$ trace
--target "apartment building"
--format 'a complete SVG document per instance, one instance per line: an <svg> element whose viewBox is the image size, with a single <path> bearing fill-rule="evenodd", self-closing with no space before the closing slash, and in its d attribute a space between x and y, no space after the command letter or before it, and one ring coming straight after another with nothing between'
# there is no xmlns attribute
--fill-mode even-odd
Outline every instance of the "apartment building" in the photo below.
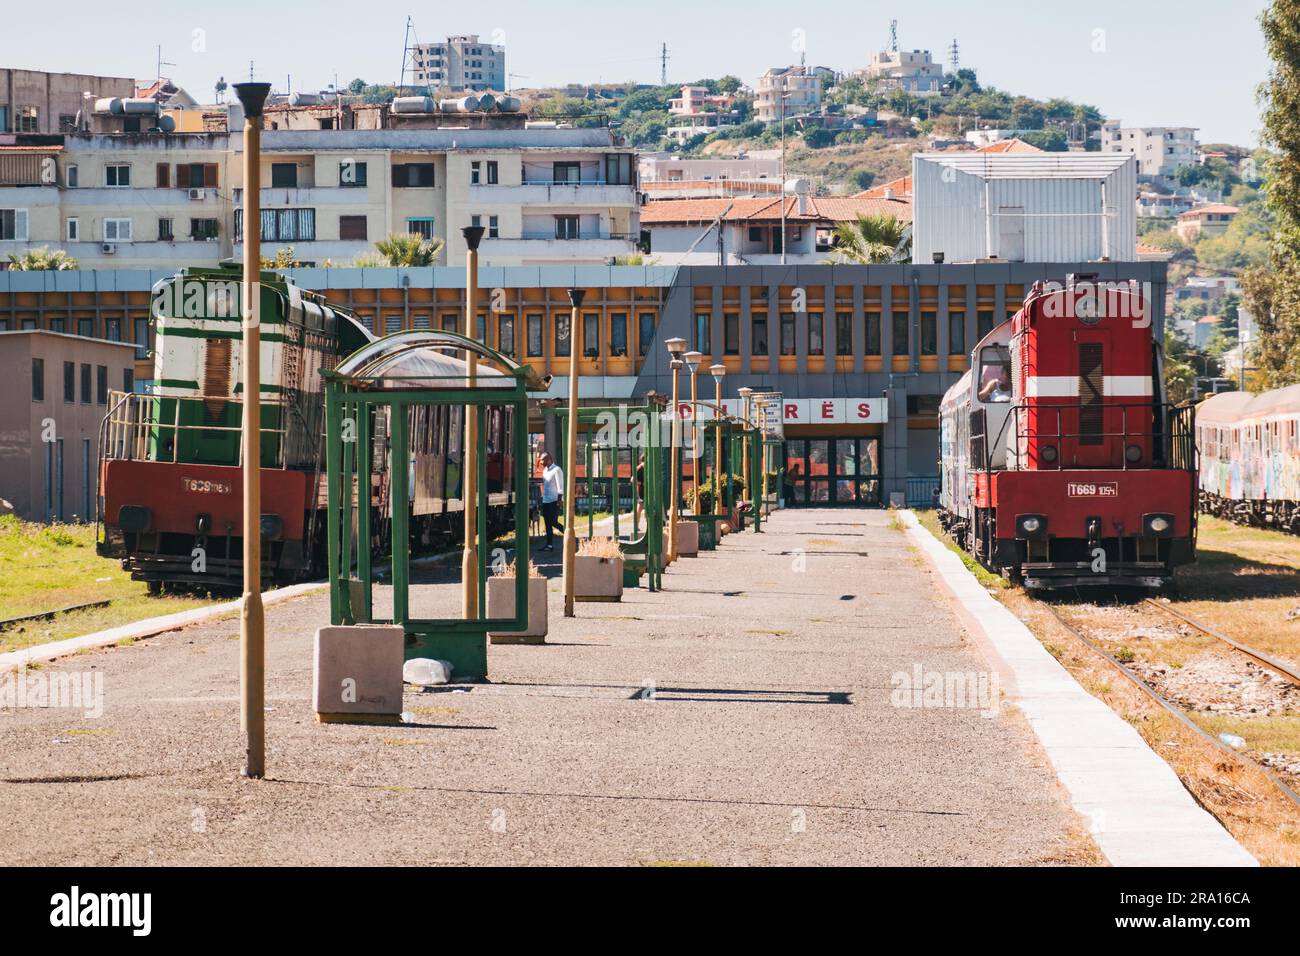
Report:
<svg viewBox="0 0 1300 956"><path fill-rule="evenodd" d="M635 154L616 145L608 129L462 129L269 130L263 134L261 238L267 255L292 247L295 261L342 266L373 251L374 242L394 232L446 240L442 264L463 264L465 251L461 227L477 224L486 228L482 256L493 265L600 263L635 252L639 231ZM208 266L242 252L242 135L237 133L143 133L133 134L70 133L49 144L0 146L0 263L35 247L67 250L84 268Z"/></svg>
<svg viewBox="0 0 1300 956"><path fill-rule="evenodd" d="M1148 177L1169 177L1179 166L1198 164L1198 147L1195 127L1122 127L1119 120L1107 120L1100 129L1100 150L1105 153L1130 153L1138 159L1138 175Z"/></svg>
<svg viewBox="0 0 1300 956"><path fill-rule="evenodd" d="M425 86L444 91L464 91L505 90L508 86L504 46L482 42L477 34L446 37L444 41L413 46L410 51L413 58L413 85Z"/></svg>
<svg viewBox="0 0 1300 956"><path fill-rule="evenodd" d="M941 93L944 73L942 64L933 62L930 50L887 50L874 53L863 75L881 90L899 89L917 96L935 96Z"/></svg>
<svg viewBox="0 0 1300 956"><path fill-rule="evenodd" d="M800 66L771 67L758 78L754 107L755 115L758 120L765 123L779 122L783 115L787 117L820 112L822 100L822 84L825 77L834 74L825 68Z"/></svg>
<svg viewBox="0 0 1300 956"><path fill-rule="evenodd" d="M74 129L78 113L90 110L96 97L132 97L136 88L134 79L127 78L0 68L0 133L55 134Z"/></svg>

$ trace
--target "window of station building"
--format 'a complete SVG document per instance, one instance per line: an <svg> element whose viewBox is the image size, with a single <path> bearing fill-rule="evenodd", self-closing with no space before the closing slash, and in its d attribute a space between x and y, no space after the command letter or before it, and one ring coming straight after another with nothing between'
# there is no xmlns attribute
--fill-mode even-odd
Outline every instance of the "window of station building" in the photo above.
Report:
<svg viewBox="0 0 1300 956"><path fill-rule="evenodd" d="M136 358L146 358L149 353L149 320L145 318L134 318L133 335L133 339L136 346Z"/></svg>
<svg viewBox="0 0 1300 956"><path fill-rule="evenodd" d="M613 312L610 316L610 355L616 357L626 357L628 353L628 315L624 312Z"/></svg>
<svg viewBox="0 0 1300 956"><path fill-rule="evenodd" d="M638 317L638 330L639 354L644 357L650 354L654 345L656 318L656 314L652 312L641 312Z"/></svg>
<svg viewBox="0 0 1300 956"><path fill-rule="evenodd" d="M994 310L990 309L977 309L977 339L982 339L992 330L994 323Z"/></svg>
<svg viewBox="0 0 1300 956"><path fill-rule="evenodd" d="M587 357L596 357L600 355L600 313L583 313L583 355Z"/></svg>
<svg viewBox="0 0 1300 956"><path fill-rule="evenodd" d="M418 313L413 316L412 328L422 330L426 330L431 328L431 316L424 313Z"/></svg>
<svg viewBox="0 0 1300 956"><path fill-rule="evenodd" d="M470 184L475 185L480 184L482 171L481 169L482 165L482 161L471 161L470 168Z"/></svg>
<svg viewBox="0 0 1300 956"><path fill-rule="evenodd" d="M49 331L57 333L63 333L65 330L65 320L61 317L57 317L49 319Z"/></svg>
<svg viewBox="0 0 1300 956"><path fill-rule="evenodd" d="M340 187L349 188L365 187L368 183L368 170L366 161L345 160L339 163L339 181Z"/></svg>
<svg viewBox="0 0 1300 956"><path fill-rule="evenodd" d="M937 312L927 310L920 313L920 353L924 355L936 355L938 350L937 335Z"/></svg>
<svg viewBox="0 0 1300 956"><path fill-rule="evenodd" d="M852 332L853 318L853 312L839 311L836 315L836 344L835 355L840 356L851 356L853 352Z"/></svg>
<svg viewBox="0 0 1300 956"><path fill-rule="evenodd" d="M271 163L271 188L298 188L298 165L294 162Z"/></svg>
<svg viewBox="0 0 1300 956"><path fill-rule="evenodd" d="M695 317L694 330L694 339L692 345L694 350L706 354L711 354L711 313L705 312L698 312Z"/></svg>
<svg viewBox="0 0 1300 956"><path fill-rule="evenodd" d="M170 242L174 241L174 230L173 219L169 217L164 217L158 219L158 240L162 242Z"/></svg>
<svg viewBox="0 0 1300 956"><path fill-rule="evenodd" d="M29 236L28 228L29 218L27 209L9 209L0 209L0 240L27 241Z"/></svg>
<svg viewBox="0 0 1300 956"><path fill-rule="evenodd" d="M400 188L429 188L435 186L435 165L431 163L405 163L392 166L392 186Z"/></svg>
<svg viewBox="0 0 1300 956"><path fill-rule="evenodd" d="M92 367L88 364L81 364L79 369L80 387L80 404L92 404Z"/></svg>
<svg viewBox="0 0 1300 956"><path fill-rule="evenodd" d="M131 186L131 166L127 164L112 164L105 167L105 186L115 188L125 188Z"/></svg>
<svg viewBox="0 0 1300 956"><path fill-rule="evenodd" d="M490 160L486 162L486 180L487 184L498 184L499 180L499 162L494 160Z"/></svg>
<svg viewBox="0 0 1300 956"><path fill-rule="evenodd" d="M740 355L740 316L736 313L725 313L724 318L724 355Z"/></svg>
<svg viewBox="0 0 1300 956"><path fill-rule="evenodd" d="M66 232L67 241L74 242L79 240L79 217L69 217L66 223L67 227Z"/></svg>
<svg viewBox="0 0 1300 956"><path fill-rule="evenodd" d="M892 338L892 354L896 356L905 356L909 354L909 337L910 313L906 311L897 311L892 314L891 330Z"/></svg>
<svg viewBox="0 0 1300 956"><path fill-rule="evenodd" d="M490 239L495 239L499 238L499 216L491 214L488 218L488 224L486 233L486 237Z"/></svg>
<svg viewBox="0 0 1300 956"><path fill-rule="evenodd" d="M385 334L389 334L401 331L402 327L402 314L390 313L384 316L384 330Z"/></svg>
<svg viewBox="0 0 1300 956"><path fill-rule="evenodd" d="M544 357L544 322L543 315L539 313L531 313L526 316L527 332L527 356L531 358Z"/></svg>
<svg viewBox="0 0 1300 956"><path fill-rule="evenodd" d="M123 371L123 392L129 394L134 391L134 374L132 368L125 368Z"/></svg>
<svg viewBox="0 0 1300 956"><path fill-rule="evenodd" d="M82 318L78 320L78 335L89 338L94 336L94 320L91 318Z"/></svg>
<svg viewBox="0 0 1300 956"><path fill-rule="evenodd" d="M553 354L557 357L569 357L571 348L570 326L571 322L569 314L563 313L557 313L553 315L554 335L554 347Z"/></svg>
<svg viewBox="0 0 1300 956"><path fill-rule="evenodd" d="M430 240L434 238L434 219L431 217L414 217L406 219L407 230L408 234L417 235L426 240Z"/></svg>
<svg viewBox="0 0 1300 956"><path fill-rule="evenodd" d="M965 332L965 311L950 311L949 316L949 355L962 355L966 353Z"/></svg>
<svg viewBox="0 0 1300 956"><path fill-rule="evenodd" d="M122 341L121 328L121 319L115 318L105 318L105 338L111 341Z"/></svg>
<svg viewBox="0 0 1300 956"><path fill-rule="evenodd" d="M458 332L462 331L460 317L457 313L449 312L443 314L441 318L441 326L444 331Z"/></svg>
<svg viewBox="0 0 1300 956"><path fill-rule="evenodd" d="M76 399L76 366L74 362L65 361L63 364L63 399L65 403L75 403Z"/></svg>
<svg viewBox="0 0 1300 956"><path fill-rule="evenodd" d="M515 353L515 320L513 314L507 313L500 313L498 321L498 349L505 355L513 357Z"/></svg>
<svg viewBox="0 0 1300 956"><path fill-rule="evenodd" d="M807 346L809 355L818 356L824 355L824 329L823 312L809 312L807 316L808 326L808 341Z"/></svg>
<svg viewBox="0 0 1300 956"><path fill-rule="evenodd" d="M108 371L107 366L101 365L96 367L96 403L100 405L106 405L108 401Z"/></svg>
<svg viewBox="0 0 1300 956"><path fill-rule="evenodd" d="M753 313L751 319L751 354L757 356L768 356L770 352L768 333L768 317L766 313Z"/></svg>
<svg viewBox="0 0 1300 956"><path fill-rule="evenodd" d="M339 219L339 240L356 240L365 241L368 237L368 221L366 215L342 215Z"/></svg>
<svg viewBox="0 0 1300 956"><path fill-rule="evenodd" d="M79 167L75 164L69 164L65 169L65 183L67 188L78 188L79 184Z"/></svg>
<svg viewBox="0 0 1300 956"><path fill-rule="evenodd" d="M485 344L490 344L488 339L487 318L486 313L481 312L476 315L475 330L475 338L479 341Z"/></svg>
<svg viewBox="0 0 1300 956"><path fill-rule="evenodd" d="M103 225L105 242L128 242L132 240L133 230L132 220L128 218L106 218Z"/></svg>
<svg viewBox="0 0 1300 956"><path fill-rule="evenodd" d="M32 375L32 402L44 402L44 360L41 358L33 358L31 361Z"/></svg>
<svg viewBox="0 0 1300 956"><path fill-rule="evenodd" d="M780 317L780 355L785 356L791 356L796 355L796 318L794 313L782 313Z"/></svg>

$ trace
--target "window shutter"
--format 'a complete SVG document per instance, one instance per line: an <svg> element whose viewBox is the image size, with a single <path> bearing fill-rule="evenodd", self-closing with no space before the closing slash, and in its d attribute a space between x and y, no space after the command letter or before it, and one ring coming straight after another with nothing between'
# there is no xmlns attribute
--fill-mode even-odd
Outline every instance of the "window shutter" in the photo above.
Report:
<svg viewBox="0 0 1300 956"><path fill-rule="evenodd" d="M169 188L170 184L170 168L168 164L164 163L156 163L156 188Z"/></svg>
<svg viewBox="0 0 1300 956"><path fill-rule="evenodd" d="M204 186L210 188L216 188L218 185L218 164L204 164L203 169Z"/></svg>
<svg viewBox="0 0 1300 956"><path fill-rule="evenodd" d="M190 170L188 164L176 164L176 186L183 189L190 188Z"/></svg>
<svg viewBox="0 0 1300 956"><path fill-rule="evenodd" d="M15 210L15 239L19 241L27 241L29 237L28 232L28 211L25 209Z"/></svg>

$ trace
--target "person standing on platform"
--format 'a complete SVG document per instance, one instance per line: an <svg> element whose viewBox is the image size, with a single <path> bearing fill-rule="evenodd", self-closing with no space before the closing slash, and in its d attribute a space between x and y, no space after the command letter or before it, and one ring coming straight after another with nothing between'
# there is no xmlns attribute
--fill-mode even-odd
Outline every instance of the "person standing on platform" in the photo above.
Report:
<svg viewBox="0 0 1300 956"><path fill-rule="evenodd" d="M564 476L563 470L556 464L549 453L543 453L541 458L542 472L541 495L541 506L545 527L545 543L541 550L546 551L554 551L553 535L556 530L562 535L565 529L559 519L560 508L563 502Z"/></svg>

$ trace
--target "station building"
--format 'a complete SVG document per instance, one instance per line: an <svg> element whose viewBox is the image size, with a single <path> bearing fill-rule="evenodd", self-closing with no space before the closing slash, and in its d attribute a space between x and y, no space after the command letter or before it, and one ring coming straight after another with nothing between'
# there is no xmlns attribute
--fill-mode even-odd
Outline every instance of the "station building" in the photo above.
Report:
<svg viewBox="0 0 1300 956"><path fill-rule="evenodd" d="M487 343L553 376L550 397L565 397L573 361L567 331L570 287L587 290L581 313L585 353L577 359L581 399L606 404L672 393L666 339L680 337L706 356L697 384L701 400L714 396L711 364L725 365L724 398L735 400L739 386L778 390L783 394L788 505L880 505L895 495L926 505L937 480L938 408L941 395L968 368L970 351L984 333L1016 312L1033 282L1082 273L1106 282L1142 282L1158 333L1163 324L1167 266L1164 262L1074 262L759 266L595 266L483 267L480 271L479 328ZM170 271L123 270L52 273L0 272L0 331L43 329L148 346L150 289ZM296 283L350 309L378 335L410 328L460 328L467 280L463 269L435 267L408 269L301 269L288 272ZM142 358L136 366L137 382L152 376L151 361ZM682 395L689 397L689 382L682 376Z"/></svg>

